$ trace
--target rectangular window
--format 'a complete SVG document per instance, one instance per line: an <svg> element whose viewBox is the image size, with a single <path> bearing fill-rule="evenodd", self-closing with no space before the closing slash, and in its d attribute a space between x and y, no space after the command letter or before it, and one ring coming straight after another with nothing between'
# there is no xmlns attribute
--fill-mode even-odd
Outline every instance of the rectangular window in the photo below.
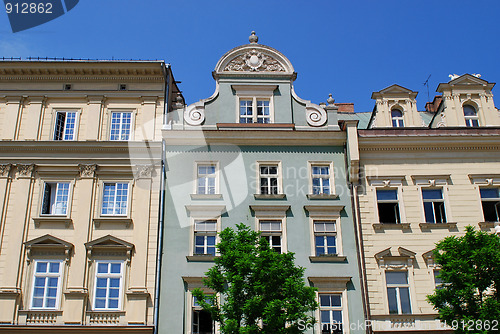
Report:
<svg viewBox="0 0 500 334"><path fill-rule="evenodd" d="M272 249L280 254L282 251L282 222L279 220L271 220L269 221L259 221L259 229L261 233L261 237L266 239Z"/></svg>
<svg viewBox="0 0 500 334"><path fill-rule="evenodd" d="M445 206L442 191L441 189L422 189L422 194L425 216L425 221L428 223L446 223Z"/></svg>
<svg viewBox="0 0 500 334"><path fill-rule="evenodd" d="M327 195L331 194L330 177L330 166L325 166L313 165L311 166L312 180L312 194L323 194Z"/></svg>
<svg viewBox="0 0 500 334"><path fill-rule="evenodd" d="M270 99L252 98L239 99L239 123L260 123L262 124L267 123L271 123L271 118Z"/></svg>
<svg viewBox="0 0 500 334"><path fill-rule="evenodd" d="M210 313L202 309L197 300L193 295L192 304L192 334L210 334L215 333L215 324L212 318ZM207 303L210 303L210 300L206 300Z"/></svg>
<svg viewBox="0 0 500 334"><path fill-rule="evenodd" d="M206 221L196 221L194 228L194 255L209 255L216 256L216 247L217 225L217 221L213 220Z"/></svg>
<svg viewBox="0 0 500 334"><path fill-rule="evenodd" d="M96 275L94 301L94 309L107 310L116 310L120 309L120 305L123 282L123 262L109 261L96 261Z"/></svg>
<svg viewBox="0 0 500 334"><path fill-rule="evenodd" d="M55 309L58 307L60 295L60 288L62 272L62 261L50 261L36 260L34 263L35 267L33 280L34 279L32 292L31 307L33 309Z"/></svg>
<svg viewBox="0 0 500 334"><path fill-rule="evenodd" d="M335 334L339 334L343 333L342 296L341 294L320 294L319 296L321 329L321 333Z"/></svg>
<svg viewBox="0 0 500 334"><path fill-rule="evenodd" d="M42 207L41 214L44 215L66 215L68 209L70 182L61 182L59 183L45 183L43 191Z"/></svg>
<svg viewBox="0 0 500 334"><path fill-rule="evenodd" d="M128 202L129 184L127 183L104 183L103 188L103 193L102 208L101 215L112 215L123 216L127 215Z"/></svg>
<svg viewBox="0 0 500 334"><path fill-rule="evenodd" d="M111 117L110 140L115 141L126 141L130 139L131 129L132 116L132 112L112 112Z"/></svg>
<svg viewBox="0 0 500 334"><path fill-rule="evenodd" d="M216 194L216 164L207 164L205 165L197 165L197 194Z"/></svg>
<svg viewBox="0 0 500 334"><path fill-rule="evenodd" d="M314 228L315 248L315 252L316 256L326 255L331 254L337 254L336 237L336 225L335 221L314 221Z"/></svg>
<svg viewBox="0 0 500 334"><path fill-rule="evenodd" d="M77 111L58 111L56 114L56 119L53 140L75 140L75 136L77 117Z"/></svg>
<svg viewBox="0 0 500 334"><path fill-rule="evenodd" d="M278 194L278 165L260 165L259 168L260 190L260 194Z"/></svg>
<svg viewBox="0 0 500 334"><path fill-rule="evenodd" d="M408 279L408 275L406 271L402 271L398 272L386 272L387 296L388 294L389 314L410 314L411 312L410 296Z"/></svg>
<svg viewBox="0 0 500 334"><path fill-rule="evenodd" d="M400 216L398 198L398 193L396 189L386 190L377 189L376 191L379 220L380 223L391 223L395 224L400 223Z"/></svg>
<svg viewBox="0 0 500 334"><path fill-rule="evenodd" d="M484 188L480 190L484 219L485 222L500 222L500 196L499 192L500 188Z"/></svg>
<svg viewBox="0 0 500 334"><path fill-rule="evenodd" d="M435 285L435 289L442 289L444 285L441 278L439 277L440 271L441 270L436 269L434 270L433 271L434 281Z"/></svg>

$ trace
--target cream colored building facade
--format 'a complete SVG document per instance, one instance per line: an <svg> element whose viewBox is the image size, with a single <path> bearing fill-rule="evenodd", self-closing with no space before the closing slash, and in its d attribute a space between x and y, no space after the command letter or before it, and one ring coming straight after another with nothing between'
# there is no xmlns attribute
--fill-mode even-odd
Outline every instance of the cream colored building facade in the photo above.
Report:
<svg viewBox="0 0 500 334"><path fill-rule="evenodd" d="M180 99L169 65L161 61L3 61L0 68L0 332L52 333L56 330L79 332L149 333L153 331L156 279L157 243L162 172L161 155L162 150L161 131L166 112L172 105L164 100Z"/></svg>
<svg viewBox="0 0 500 334"><path fill-rule="evenodd" d="M364 262L363 284L369 307L369 317L374 333L403 333L407 332L438 333L450 330L435 320L437 313L425 299L440 283L437 277L439 269L433 261L432 252L437 242L450 235L462 235L468 225L493 233L498 224L500 141L500 112L495 108L491 91L494 85L476 76L465 74L437 87L443 96L428 105L428 112L416 112L416 92L394 85L371 95L377 101L367 129L359 129L355 136L356 121L346 121L351 180L355 185L356 215L362 231L360 239Z"/></svg>

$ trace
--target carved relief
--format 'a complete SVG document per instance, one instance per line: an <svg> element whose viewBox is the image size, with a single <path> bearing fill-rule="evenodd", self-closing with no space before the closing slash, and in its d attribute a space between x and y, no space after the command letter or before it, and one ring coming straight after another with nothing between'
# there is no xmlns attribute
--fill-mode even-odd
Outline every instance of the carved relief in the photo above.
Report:
<svg viewBox="0 0 500 334"><path fill-rule="evenodd" d="M152 173L152 169L153 169L151 165L140 165L136 166L136 178L150 178Z"/></svg>
<svg viewBox="0 0 500 334"><path fill-rule="evenodd" d="M285 72L285 69L277 60L270 56L264 54L254 49L250 51L233 59L224 69L224 71L244 71L267 72Z"/></svg>
<svg viewBox="0 0 500 334"><path fill-rule="evenodd" d="M322 126L327 122L327 114L325 110L323 109L308 107L310 108L306 108L306 117L307 123L311 126L317 127Z"/></svg>
<svg viewBox="0 0 500 334"><path fill-rule="evenodd" d="M83 178L90 178L94 177L94 174L97 168L97 165L95 164L86 165L80 164L79 167L80 172L80 176Z"/></svg>
<svg viewBox="0 0 500 334"><path fill-rule="evenodd" d="M204 122L205 118L205 111L203 107L191 107L184 112L184 119L187 124L195 126L200 125Z"/></svg>
<svg viewBox="0 0 500 334"><path fill-rule="evenodd" d="M25 177L23 178L29 177L27 178L32 177L32 174L34 170L35 165L33 164L26 165L22 164L18 164L16 165L17 169L17 173L18 173L17 177Z"/></svg>
<svg viewBox="0 0 500 334"><path fill-rule="evenodd" d="M4 177L2 178L8 177L12 166L11 164L4 164L0 165L0 177Z"/></svg>

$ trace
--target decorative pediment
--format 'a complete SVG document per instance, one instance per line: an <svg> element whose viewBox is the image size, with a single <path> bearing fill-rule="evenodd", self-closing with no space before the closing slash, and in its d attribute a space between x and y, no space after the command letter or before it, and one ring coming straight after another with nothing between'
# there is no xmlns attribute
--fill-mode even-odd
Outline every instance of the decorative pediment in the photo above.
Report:
<svg viewBox="0 0 500 334"><path fill-rule="evenodd" d="M89 242L85 244L89 258L97 254L115 256L126 255L129 259L134 248L134 244L130 243L116 237L109 235L105 236Z"/></svg>
<svg viewBox="0 0 500 334"><path fill-rule="evenodd" d="M313 287L317 288L320 291L337 291L341 292L347 289L347 284L351 281L351 277L308 277L308 279L311 283Z"/></svg>
<svg viewBox="0 0 500 334"><path fill-rule="evenodd" d="M234 58L224 67L223 72L236 72L240 71L255 72L285 72L285 69L283 65L271 55L268 55L256 49L251 50L246 52L245 53Z"/></svg>
<svg viewBox="0 0 500 334"><path fill-rule="evenodd" d="M391 85L378 92L373 92L371 98L374 99L380 98L384 96L390 97L391 96L406 96L414 98L418 95L418 92L415 92L402 86L395 84Z"/></svg>
<svg viewBox="0 0 500 334"><path fill-rule="evenodd" d="M435 261L434 250L435 249L431 250L422 254L422 256L428 267L432 267L436 266Z"/></svg>
<svg viewBox="0 0 500 334"><path fill-rule="evenodd" d="M70 243L58 238L48 234L45 235L26 242L25 241L25 245L27 252L28 258L29 258L35 255L62 255L68 258L74 246Z"/></svg>
<svg viewBox="0 0 500 334"><path fill-rule="evenodd" d="M340 214L344 207L343 205L305 205L304 208L308 212L310 217L321 217L336 218L340 217Z"/></svg>
<svg viewBox="0 0 500 334"><path fill-rule="evenodd" d="M404 268L412 265L415 258L416 253L410 250L406 249L402 247L398 247L396 252L392 252L390 247L375 254L375 257L379 263L380 267L397 268Z"/></svg>
<svg viewBox="0 0 500 334"><path fill-rule="evenodd" d="M469 74L465 74L463 75L450 81L448 84L452 86L463 85L480 85L484 86L488 84L489 83L485 80L479 78L479 77Z"/></svg>

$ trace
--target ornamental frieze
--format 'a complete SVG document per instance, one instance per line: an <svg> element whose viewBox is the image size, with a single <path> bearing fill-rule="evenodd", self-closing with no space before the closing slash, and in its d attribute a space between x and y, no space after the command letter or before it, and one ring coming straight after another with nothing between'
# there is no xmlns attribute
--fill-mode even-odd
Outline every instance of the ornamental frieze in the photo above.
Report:
<svg viewBox="0 0 500 334"><path fill-rule="evenodd" d="M258 72L285 72L285 68L275 59L272 57L254 49L245 53L235 58L224 68L224 71L235 72L243 71Z"/></svg>

